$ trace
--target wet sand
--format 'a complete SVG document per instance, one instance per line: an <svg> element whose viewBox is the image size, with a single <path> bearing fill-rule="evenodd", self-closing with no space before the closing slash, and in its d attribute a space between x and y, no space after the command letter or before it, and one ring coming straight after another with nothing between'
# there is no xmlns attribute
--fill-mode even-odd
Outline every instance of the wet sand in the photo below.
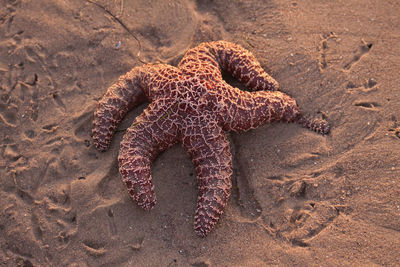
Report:
<svg viewBox="0 0 400 267"><path fill-rule="evenodd" d="M0 266L346 266L395 266L400 256L400 12L400 4L395 1L303 1L207 1L96 1L97 5L85 0L49 1L0 0L0 136L1 140L0 175ZM152 170L158 204L151 212L145 212L132 202L120 178L117 163L119 145L125 130L148 104L143 104L130 113L121 124L109 151L102 153L95 150L90 137L94 110L99 99L118 77L144 61L176 65L186 50L202 41L225 40L237 43L251 51L265 68L279 83L282 91L294 97L304 111L326 117L333 127L329 136L322 136L293 124L271 124L240 134L229 134L233 159L232 195L222 218L207 238L198 238L193 231L193 219L197 196L196 179L191 161L181 146L177 145L161 154L153 163Z"/></svg>

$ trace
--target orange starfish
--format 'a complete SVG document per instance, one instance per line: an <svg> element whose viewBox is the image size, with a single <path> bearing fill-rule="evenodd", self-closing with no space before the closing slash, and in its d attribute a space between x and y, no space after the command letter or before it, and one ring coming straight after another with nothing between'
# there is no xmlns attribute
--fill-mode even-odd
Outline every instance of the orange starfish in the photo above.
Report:
<svg viewBox="0 0 400 267"><path fill-rule="evenodd" d="M245 131L267 123L280 121L291 122L297 121L304 126L323 134L329 133L329 126L326 121L314 119L302 116L294 99L278 90L278 83L264 71L253 55L239 45L223 41L204 43L187 51L185 55L177 67L161 64L148 64L131 70L110 87L99 103L94 115L93 139L97 148L102 151L107 150L116 127L128 111L147 99L151 103L127 130L121 143L119 157L119 169L130 195L144 210L150 210L156 203L150 169L151 163L159 153L180 141L189 154L196 169L198 188L198 199L194 227L197 235L206 236L219 219L230 196L231 182L230 177L232 173L231 162L232 157L225 131ZM222 78L221 69L230 73L253 92L242 91L229 85Z"/></svg>

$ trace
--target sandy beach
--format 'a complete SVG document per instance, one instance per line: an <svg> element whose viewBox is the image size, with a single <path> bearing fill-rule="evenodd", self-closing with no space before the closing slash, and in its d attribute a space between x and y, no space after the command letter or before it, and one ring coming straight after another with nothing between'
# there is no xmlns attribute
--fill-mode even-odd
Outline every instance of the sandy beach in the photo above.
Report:
<svg viewBox="0 0 400 267"><path fill-rule="evenodd" d="M0 0L0 237L0 266L195 266L398 266L400 255L400 1L387 1L257 0L182 0L174 1L72 0L64 1ZM196 173L190 158L179 143L161 154L152 164L152 173L158 204L148 213L131 201L118 170L119 145L126 129L149 103L138 106L122 121L108 151L97 152L91 137L93 114L98 101L119 76L144 62L177 65L185 51L203 42L224 40L239 44L253 53L267 72L279 82L280 90L292 96L306 113L322 116L332 125L330 135L319 135L296 124L277 123L266 125L244 133L228 133L233 158L232 193L222 218L206 238L199 238L192 229L197 197ZM237 81L227 79L232 85L241 87Z"/></svg>

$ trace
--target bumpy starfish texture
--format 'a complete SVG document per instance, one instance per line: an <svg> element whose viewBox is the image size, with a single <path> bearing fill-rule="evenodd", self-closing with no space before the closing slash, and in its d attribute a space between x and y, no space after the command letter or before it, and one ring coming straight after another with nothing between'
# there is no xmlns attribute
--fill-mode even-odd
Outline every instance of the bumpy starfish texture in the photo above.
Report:
<svg viewBox="0 0 400 267"><path fill-rule="evenodd" d="M225 131L246 131L264 124L277 121L296 122L323 135L329 132L329 126L326 121L314 119L302 115L294 99L278 90L278 83L264 71L253 55L239 45L223 41L204 43L187 51L177 67L161 64L148 64L134 68L110 87L99 103L94 115L93 139L97 148L102 151L107 150L117 126L128 111L147 99L151 103L127 130L120 145L119 162L119 169L131 197L145 210L151 210L156 203L150 168L151 163L159 153L176 143L181 142L191 158L196 170L198 187L198 199L194 227L197 234L205 237L218 221L230 196L232 168L232 159ZM221 70L227 71L248 87L251 91L242 91L227 84L222 78Z"/></svg>

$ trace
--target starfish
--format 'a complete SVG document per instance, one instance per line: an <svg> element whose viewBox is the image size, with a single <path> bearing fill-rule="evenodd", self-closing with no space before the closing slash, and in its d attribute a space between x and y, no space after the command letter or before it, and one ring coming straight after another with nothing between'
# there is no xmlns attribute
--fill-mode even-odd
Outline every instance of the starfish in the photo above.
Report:
<svg viewBox="0 0 400 267"><path fill-rule="evenodd" d="M100 101L94 114L94 125L92 133L95 146L101 151L107 150L117 126L128 111L147 99L150 103L127 130L120 145L120 150L118 159L120 172L130 195L139 206L146 210L152 209L156 203L150 168L151 163L159 153L179 142L188 153L195 167L197 177L198 195L194 226L195 232L202 238L209 233L221 216L230 196L232 168L232 157L225 131L243 132L267 123L282 121L287 122L297 122L305 127L322 134L329 133L329 124L324 120L305 116L300 112L295 100L286 94L278 91L278 83L266 73L252 54L241 46L225 41L215 41L201 44L187 51L177 67L164 64L148 64L134 68L126 74L120 77L118 81L110 87ZM227 72L247 86L250 91L243 91L231 86L222 79L221 69Z"/></svg>

